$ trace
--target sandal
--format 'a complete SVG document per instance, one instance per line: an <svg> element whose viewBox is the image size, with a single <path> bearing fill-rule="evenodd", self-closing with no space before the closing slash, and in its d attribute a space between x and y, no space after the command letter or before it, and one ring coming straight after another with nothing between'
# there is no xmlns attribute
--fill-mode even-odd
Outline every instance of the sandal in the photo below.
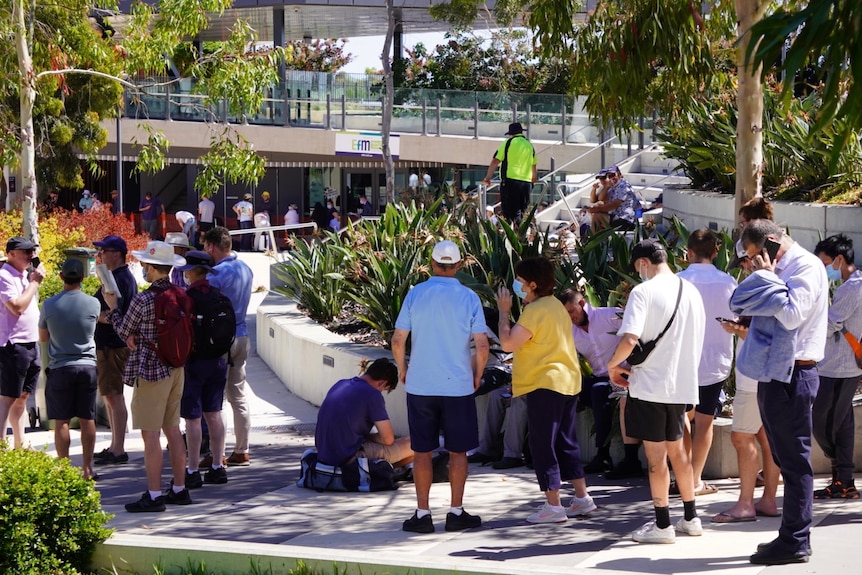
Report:
<svg viewBox="0 0 862 575"><path fill-rule="evenodd" d="M701 488L695 490L695 496L701 496L713 494L717 493L719 489L717 486L704 482Z"/></svg>

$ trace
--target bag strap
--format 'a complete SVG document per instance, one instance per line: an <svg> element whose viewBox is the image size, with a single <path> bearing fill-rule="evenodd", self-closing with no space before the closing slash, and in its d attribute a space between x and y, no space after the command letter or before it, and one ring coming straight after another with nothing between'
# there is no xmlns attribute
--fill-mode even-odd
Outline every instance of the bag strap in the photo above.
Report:
<svg viewBox="0 0 862 575"><path fill-rule="evenodd" d="M862 358L862 337L857 341L855 335L845 328L847 327L842 327L841 332L845 338L848 342L853 351L855 356L857 359Z"/></svg>
<svg viewBox="0 0 862 575"><path fill-rule="evenodd" d="M679 287L678 294L673 314L662 331L660 333L655 339L654 342L658 342L668 330L673 322L675 318L681 298L682 291L683 285L683 281L681 278L679 281Z"/></svg>
<svg viewBox="0 0 862 575"><path fill-rule="evenodd" d="M504 149L504 155L501 163L500 174L501 182L505 181L507 176L508 156L508 150L514 137L511 137L507 139Z"/></svg>

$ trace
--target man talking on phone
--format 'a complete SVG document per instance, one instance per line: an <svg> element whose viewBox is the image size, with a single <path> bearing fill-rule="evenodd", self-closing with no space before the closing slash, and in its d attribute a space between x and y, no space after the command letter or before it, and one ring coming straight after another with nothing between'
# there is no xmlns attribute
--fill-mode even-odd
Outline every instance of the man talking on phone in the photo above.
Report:
<svg viewBox="0 0 862 575"><path fill-rule="evenodd" d="M810 535L813 501L813 472L810 460L812 429L812 404L820 385L816 363L823 359L827 328L828 282L823 264L818 257L803 248L789 237L780 226L769 220L753 220L743 229L741 241L755 271L740 284L731 299L731 307L735 314L753 316L746 342L736 361L740 373L758 381L758 401L764 426L774 459L781 469L785 483L782 519L777 539L760 545L750 559L751 563L769 565L807 562L811 552Z"/></svg>

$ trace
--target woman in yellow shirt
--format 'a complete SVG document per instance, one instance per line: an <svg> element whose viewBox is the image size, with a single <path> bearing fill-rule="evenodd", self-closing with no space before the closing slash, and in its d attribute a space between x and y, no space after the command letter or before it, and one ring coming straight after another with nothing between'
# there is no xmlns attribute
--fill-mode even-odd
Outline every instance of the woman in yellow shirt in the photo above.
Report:
<svg viewBox="0 0 862 575"><path fill-rule="evenodd" d="M563 305L554 297L555 279L553 262L543 257L524 259L516 265L513 291L526 305L516 325L510 328L509 317L512 305L512 295L506 287L500 287L496 295L500 319L498 331L503 350L514 353L512 378L513 396L526 396L528 425L533 463L540 489L544 492L547 502L537 511L526 518L529 523L561 523L572 517L589 513L597 508L587 490L576 433L576 416L577 396L581 387L581 373L573 338L571 321ZM576 495L568 507L562 507L560 493L561 481L571 481Z"/></svg>

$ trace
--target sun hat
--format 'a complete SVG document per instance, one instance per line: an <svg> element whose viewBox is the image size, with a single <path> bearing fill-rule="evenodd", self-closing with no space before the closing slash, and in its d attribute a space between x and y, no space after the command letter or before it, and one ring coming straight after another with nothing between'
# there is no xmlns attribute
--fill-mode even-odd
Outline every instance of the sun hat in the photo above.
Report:
<svg viewBox="0 0 862 575"><path fill-rule="evenodd" d="M184 257L175 254L172 245L161 241L149 241L145 250L133 250L131 255L141 262L155 265L178 266L185 265L186 261Z"/></svg>
<svg viewBox="0 0 862 575"><path fill-rule="evenodd" d="M507 136L519 134L522 134L524 130L520 122L514 122L510 123L507 131L505 134Z"/></svg>
<svg viewBox="0 0 862 575"><path fill-rule="evenodd" d="M165 238L165 243L172 245L171 246L188 248L195 247L190 244L187 236L181 232L168 232Z"/></svg>

